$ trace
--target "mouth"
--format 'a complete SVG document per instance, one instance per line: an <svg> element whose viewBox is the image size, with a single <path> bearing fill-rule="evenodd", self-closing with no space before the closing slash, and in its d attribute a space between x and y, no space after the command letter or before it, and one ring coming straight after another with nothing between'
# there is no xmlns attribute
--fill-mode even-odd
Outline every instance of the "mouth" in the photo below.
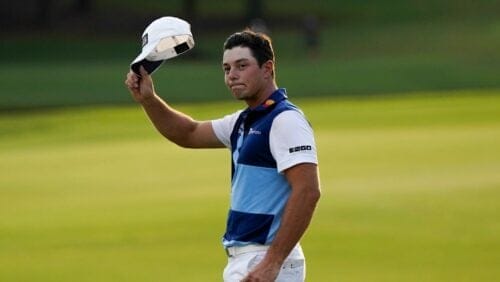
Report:
<svg viewBox="0 0 500 282"><path fill-rule="evenodd" d="M245 85L241 83L234 83L236 84L231 84L230 87L230 89L234 90L239 89L241 89L245 87Z"/></svg>

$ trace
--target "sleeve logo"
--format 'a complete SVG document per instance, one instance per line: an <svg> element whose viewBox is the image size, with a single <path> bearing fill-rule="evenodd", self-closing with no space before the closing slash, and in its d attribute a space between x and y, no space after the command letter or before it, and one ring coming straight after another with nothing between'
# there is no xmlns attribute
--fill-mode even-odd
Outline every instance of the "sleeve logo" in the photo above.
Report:
<svg viewBox="0 0 500 282"><path fill-rule="evenodd" d="M303 146L298 146L290 148L289 149L289 153L292 153L302 151L310 151L312 150L312 146L308 145L301 145Z"/></svg>

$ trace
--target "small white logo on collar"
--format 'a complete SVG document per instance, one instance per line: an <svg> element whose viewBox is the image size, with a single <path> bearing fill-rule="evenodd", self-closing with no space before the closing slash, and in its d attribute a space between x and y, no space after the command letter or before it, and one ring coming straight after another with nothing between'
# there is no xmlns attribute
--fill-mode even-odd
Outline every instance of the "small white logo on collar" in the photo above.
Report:
<svg viewBox="0 0 500 282"><path fill-rule="evenodd" d="M247 134L251 135L253 134L257 135L261 135L261 131L255 130L252 128L250 128L249 131L249 133Z"/></svg>

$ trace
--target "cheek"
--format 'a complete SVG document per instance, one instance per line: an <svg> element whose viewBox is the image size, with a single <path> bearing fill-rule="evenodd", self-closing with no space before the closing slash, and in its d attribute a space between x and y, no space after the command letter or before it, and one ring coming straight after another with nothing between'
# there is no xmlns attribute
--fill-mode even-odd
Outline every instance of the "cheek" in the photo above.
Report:
<svg viewBox="0 0 500 282"><path fill-rule="evenodd" d="M258 77L258 73L254 70L250 70L246 72L244 72L241 76L241 78L245 80L250 83L255 83L255 82Z"/></svg>
<svg viewBox="0 0 500 282"><path fill-rule="evenodd" d="M259 71L255 71L251 73L250 72L248 77L252 84L256 85L257 86L263 83L263 78L262 74Z"/></svg>

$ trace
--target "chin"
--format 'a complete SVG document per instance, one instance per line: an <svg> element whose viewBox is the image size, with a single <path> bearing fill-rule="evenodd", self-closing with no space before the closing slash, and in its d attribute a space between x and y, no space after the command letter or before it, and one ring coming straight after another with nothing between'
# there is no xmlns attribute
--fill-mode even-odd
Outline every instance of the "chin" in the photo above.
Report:
<svg viewBox="0 0 500 282"><path fill-rule="evenodd" d="M236 95L232 95L236 98L235 99L242 101L248 100L247 99L247 98L243 96Z"/></svg>
<svg viewBox="0 0 500 282"><path fill-rule="evenodd" d="M245 93L240 91L235 91L237 92L232 92L233 95L236 99L241 100L246 100L247 97L246 97Z"/></svg>

